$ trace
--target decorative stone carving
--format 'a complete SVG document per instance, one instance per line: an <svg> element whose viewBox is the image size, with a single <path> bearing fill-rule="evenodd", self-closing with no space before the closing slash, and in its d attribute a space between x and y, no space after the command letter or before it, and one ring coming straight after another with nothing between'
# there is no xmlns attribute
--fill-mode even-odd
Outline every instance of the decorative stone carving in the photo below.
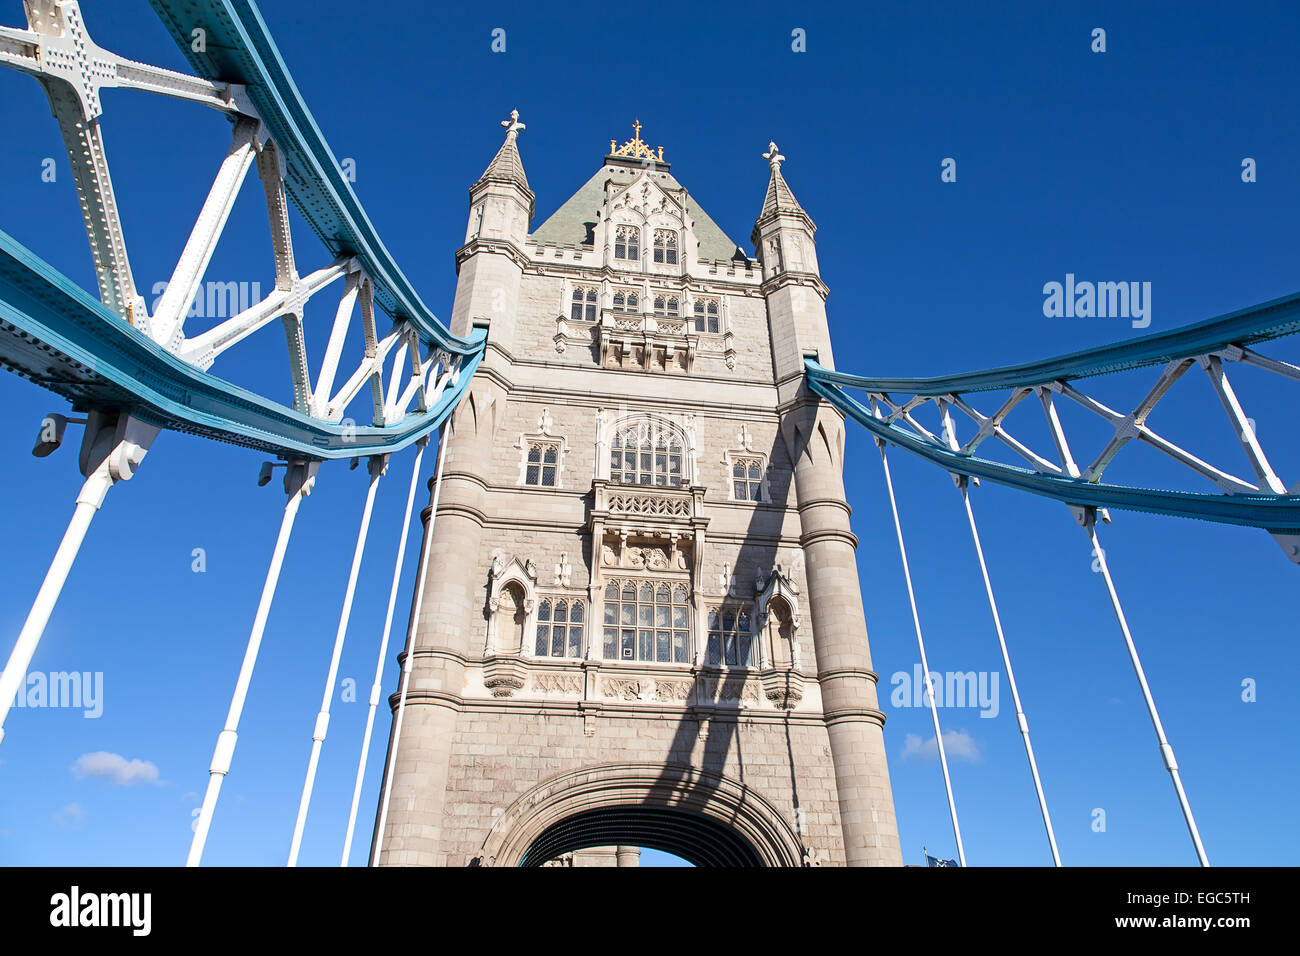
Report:
<svg viewBox="0 0 1300 956"><path fill-rule="evenodd" d="M692 499L687 495L623 492L612 492L609 496L609 509L611 515L647 515L671 517L690 518L692 513Z"/></svg>
<svg viewBox="0 0 1300 956"><path fill-rule="evenodd" d="M714 677L703 677L698 682L702 697L705 702L716 701L737 701L754 704L759 703L759 693L757 685L752 681L746 680L740 683L733 679Z"/></svg>
<svg viewBox="0 0 1300 956"><path fill-rule="evenodd" d="M488 660L484 667L484 684L495 697L510 697L525 686L527 670L523 660L511 657L496 657Z"/></svg>
<svg viewBox="0 0 1300 956"><path fill-rule="evenodd" d="M540 693L579 695L583 694L584 684L583 677L577 674L543 672L533 675L533 688Z"/></svg>
<svg viewBox="0 0 1300 956"><path fill-rule="evenodd" d="M640 699L644 686L643 681L637 679L615 678L606 678L602 684L602 691L605 696L630 701Z"/></svg>
<svg viewBox="0 0 1300 956"><path fill-rule="evenodd" d="M818 848L810 847L805 847L803 857L802 865L805 867L821 867L829 861L829 857L826 852Z"/></svg>
<svg viewBox="0 0 1300 956"><path fill-rule="evenodd" d="M793 709L802 699L805 679L802 674L793 669L772 669L761 671L760 677L765 697L780 709Z"/></svg>
<svg viewBox="0 0 1300 956"><path fill-rule="evenodd" d="M682 702L690 699L694 686L688 681L680 681L658 680L655 684L655 699L662 702Z"/></svg>
<svg viewBox="0 0 1300 956"><path fill-rule="evenodd" d="M628 567L639 570L664 571L669 569L670 563L668 555L665 549L658 547L651 546L647 547L631 547L626 549L627 563Z"/></svg>
<svg viewBox="0 0 1300 956"><path fill-rule="evenodd" d="M559 561L555 566L555 586L560 587L569 588L570 584L572 572L572 566L567 560L567 554L562 554Z"/></svg>

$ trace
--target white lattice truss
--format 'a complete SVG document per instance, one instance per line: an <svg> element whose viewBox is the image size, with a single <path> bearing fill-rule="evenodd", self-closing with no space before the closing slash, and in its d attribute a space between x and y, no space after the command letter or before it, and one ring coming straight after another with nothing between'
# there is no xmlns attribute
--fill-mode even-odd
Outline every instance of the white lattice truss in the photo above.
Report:
<svg viewBox="0 0 1300 956"><path fill-rule="evenodd" d="M24 0L29 29L0 27L0 63L36 77L45 91L65 142L91 248L102 302L163 348L200 369L207 370L225 351L279 318L286 335L294 410L325 422L341 422L350 403L369 384L375 426L393 425L413 409L424 413L454 378L457 365L446 352L424 342L412 324L400 321L381 334L375 319L373 283L355 258L342 256L302 277L296 268L282 158L240 85L219 83L122 58L97 46L88 36L78 4L69 0ZM105 86L138 90L202 104L223 112L233 123L233 138L165 289L151 316L134 282L103 141L101 91ZM237 314L200 330L186 318L250 167L255 164L265 190L276 279L271 293ZM305 344L304 307L313 296L341 278L344 286L324 354L313 379ZM352 359L348 378L336 385L349 333L359 303L363 335L363 354Z"/></svg>
<svg viewBox="0 0 1300 956"><path fill-rule="evenodd" d="M1235 362L1263 369L1300 382L1300 367L1260 354L1248 348L1234 345L1205 354L1168 361L1154 384L1131 412L1119 412L1080 390L1081 381L1056 380L1045 384L1015 387L993 414L985 415L960 394L916 395L901 400L884 391L866 392L875 418L935 447L969 457L990 437L998 439L1039 473L1099 483L1106 468L1129 442L1137 438L1204 478L1228 494L1294 495L1300 492L1300 482L1289 489L1272 466L1243 407L1229 381L1225 364ZM1171 388L1195 365L1205 370L1239 440L1255 476L1254 481L1239 477L1206 461L1153 430L1146 421ZM1057 410L1057 396L1066 398L1102 419L1115 430L1100 452L1086 466L1078 464ZM1031 395L1038 398L1056 449L1055 461L1039 454L1008 431L1005 421L1010 412ZM933 403L938 413L940 434L936 434L917 421L917 411ZM975 434L962 443L951 410L961 411L975 428ZM1300 560L1300 535L1275 534L1293 560Z"/></svg>

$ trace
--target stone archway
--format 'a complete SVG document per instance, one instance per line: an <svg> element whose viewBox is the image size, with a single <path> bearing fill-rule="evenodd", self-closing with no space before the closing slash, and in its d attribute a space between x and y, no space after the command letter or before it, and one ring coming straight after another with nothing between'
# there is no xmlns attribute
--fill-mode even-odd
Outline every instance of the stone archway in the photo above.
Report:
<svg viewBox="0 0 1300 956"><path fill-rule="evenodd" d="M671 808L647 806L617 806L578 813L548 827L528 848L518 865L522 867L536 867L563 854L593 847L624 845L666 851L699 867L760 867L765 864L754 848L732 829L703 815Z"/></svg>
<svg viewBox="0 0 1300 956"><path fill-rule="evenodd" d="M725 776L680 764L608 764L572 771L544 781L519 797L498 819L482 847L478 863L493 866L535 866L571 849L617 843L646 846L671 852L701 866L801 866L804 849L792 827L770 803L749 788Z"/></svg>

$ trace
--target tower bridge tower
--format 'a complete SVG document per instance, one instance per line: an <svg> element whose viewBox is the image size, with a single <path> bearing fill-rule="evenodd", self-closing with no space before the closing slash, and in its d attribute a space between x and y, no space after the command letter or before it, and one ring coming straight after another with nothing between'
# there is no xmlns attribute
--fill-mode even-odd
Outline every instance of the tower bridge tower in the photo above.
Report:
<svg viewBox="0 0 1300 956"><path fill-rule="evenodd" d="M469 226L460 250L452 329L458 336L487 325L488 354L447 430L443 478L415 633L409 685L386 822L376 837L381 865L533 865L587 858L634 860L631 847L660 848L702 865L899 865L901 860L878 706L843 485L844 421L802 385L805 354L833 367L813 225L783 177L777 144L768 146L769 182L748 255L709 217L640 134L610 148L596 173L546 221L530 232L534 203L516 141L524 126L513 112L502 147L470 190Z"/></svg>

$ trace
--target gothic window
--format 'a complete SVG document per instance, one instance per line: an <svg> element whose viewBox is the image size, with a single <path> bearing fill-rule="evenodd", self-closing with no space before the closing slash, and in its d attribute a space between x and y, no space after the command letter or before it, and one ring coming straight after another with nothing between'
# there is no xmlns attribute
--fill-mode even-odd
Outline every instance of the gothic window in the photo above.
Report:
<svg viewBox="0 0 1300 956"><path fill-rule="evenodd" d="M694 303L694 318L696 332L718 333L720 329L719 304L717 299L697 299Z"/></svg>
<svg viewBox="0 0 1300 956"><path fill-rule="evenodd" d="M655 263L677 264L677 234L670 230L655 230L654 237L653 257Z"/></svg>
<svg viewBox="0 0 1300 956"><path fill-rule="evenodd" d="M552 442L529 442L524 477L524 485L540 487L555 487L557 483L557 472L559 461L559 444Z"/></svg>
<svg viewBox="0 0 1300 956"><path fill-rule="evenodd" d="M635 261L639 260L639 231L636 226L626 225L616 226L615 237L615 258L619 259Z"/></svg>
<svg viewBox="0 0 1300 956"><path fill-rule="evenodd" d="M679 300L674 296L664 296L660 295L655 297L654 302L654 314L659 317L670 317L674 318L678 317L679 307Z"/></svg>
<svg viewBox="0 0 1300 956"><path fill-rule="evenodd" d="M575 287L572 297L570 318L574 321L595 321L596 313L597 294L595 288Z"/></svg>
<svg viewBox="0 0 1300 956"><path fill-rule="evenodd" d="M540 602L538 608L538 621L535 645L535 655L539 657L576 658L581 656L584 620L584 603L580 600L553 599L547 598Z"/></svg>
<svg viewBox="0 0 1300 956"><path fill-rule="evenodd" d="M732 461L732 500L757 502L762 500L762 459L735 457Z"/></svg>
<svg viewBox="0 0 1300 956"><path fill-rule="evenodd" d="M706 649L706 665L721 666L750 667L753 663L753 637L750 611L745 608L722 607L710 609L708 619L708 637Z"/></svg>
<svg viewBox="0 0 1300 956"><path fill-rule="evenodd" d="M636 292L626 292L619 291L614 294L612 306L613 311L618 312L622 312L635 313L639 311L639 301Z"/></svg>
<svg viewBox="0 0 1300 956"><path fill-rule="evenodd" d="M635 580L610 581L605 591L603 641L605 659L668 663L690 663L690 621L689 592L683 584L661 581Z"/></svg>
<svg viewBox="0 0 1300 956"><path fill-rule="evenodd" d="M611 442L610 463L610 480L628 484L668 486L681 486L684 482L684 468L685 452L680 437L668 428L654 427L648 421L622 427L616 431Z"/></svg>

